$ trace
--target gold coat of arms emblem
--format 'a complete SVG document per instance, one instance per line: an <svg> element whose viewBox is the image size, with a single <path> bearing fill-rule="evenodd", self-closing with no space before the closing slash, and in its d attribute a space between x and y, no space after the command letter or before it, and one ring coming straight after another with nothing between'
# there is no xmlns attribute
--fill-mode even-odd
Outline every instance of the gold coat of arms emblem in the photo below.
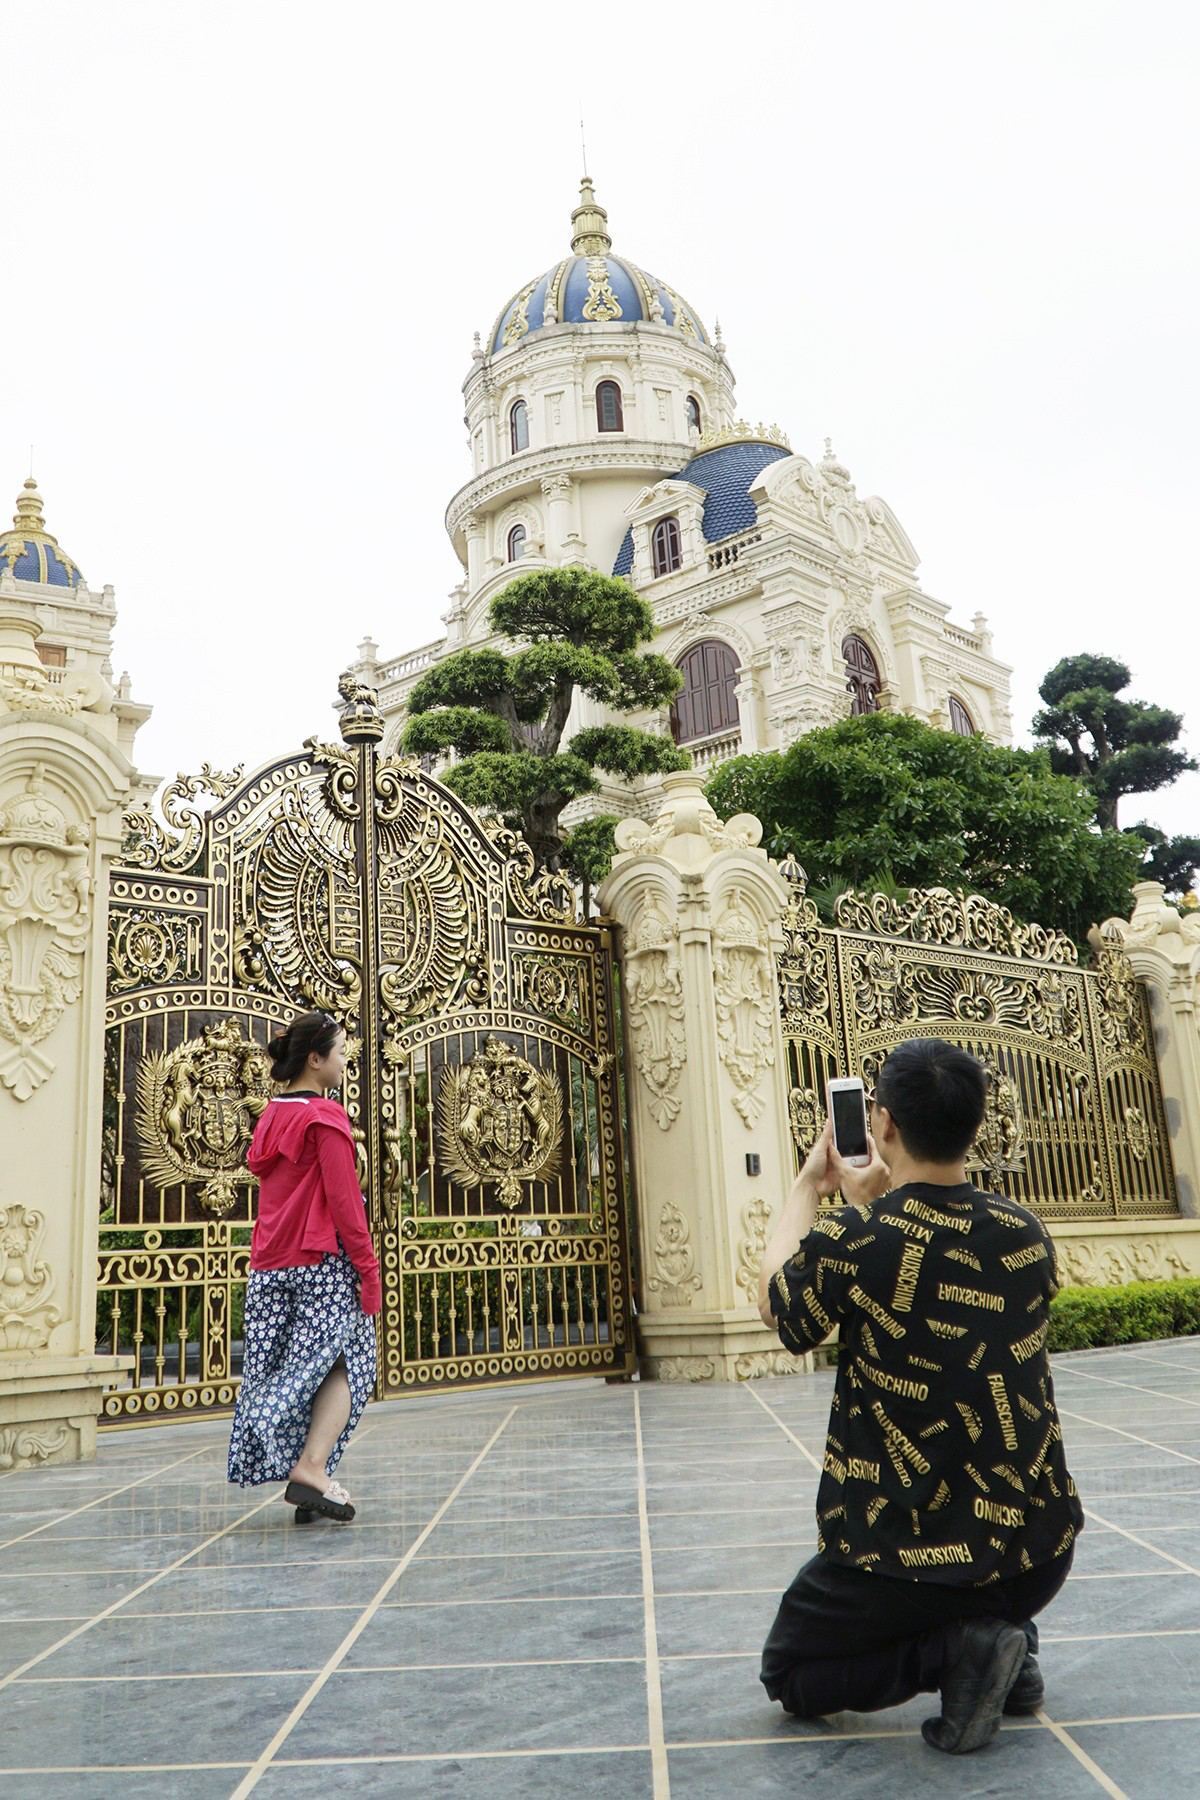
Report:
<svg viewBox="0 0 1200 1800"><path fill-rule="evenodd" d="M555 1075L536 1068L500 1039L488 1037L482 1052L466 1064L443 1069L438 1099L438 1124L444 1173L466 1189L484 1183L496 1183L499 1203L510 1210L521 1202L521 1182L553 1179L559 1169L563 1130L563 1096Z"/></svg>
<svg viewBox="0 0 1200 1800"><path fill-rule="evenodd" d="M253 1131L273 1091L267 1056L260 1046L242 1037L238 1022L228 1019L206 1027L199 1038L187 1040L171 1052L146 1058L138 1069L137 1116L143 1174L159 1187L203 1182L198 1202L209 1213L219 1218L234 1208L237 1188L253 1180L243 1164Z"/></svg>

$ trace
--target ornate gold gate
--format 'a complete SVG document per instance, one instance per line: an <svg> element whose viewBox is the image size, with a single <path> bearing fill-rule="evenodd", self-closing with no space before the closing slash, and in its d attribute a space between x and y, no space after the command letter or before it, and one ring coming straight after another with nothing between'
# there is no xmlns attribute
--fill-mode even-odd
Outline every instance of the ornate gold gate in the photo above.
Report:
<svg viewBox="0 0 1200 1800"><path fill-rule="evenodd" d="M805 890L804 871L794 862L782 865L791 889L779 973L783 1029L788 1052L789 1102L797 1156L813 1142L823 1120L827 1077L857 1071L870 1085L892 1045L916 1036L940 1036L969 1048L992 1072L989 1107L971 1163L988 1183L1051 1220L1177 1215L1179 1211L1147 998L1117 943L1103 946L1095 972L1078 969L1075 943L1061 935L1015 921L1005 910L981 898L938 890L914 891L907 907L881 895L844 894L836 905L836 929L823 926Z"/></svg>
<svg viewBox="0 0 1200 1800"><path fill-rule="evenodd" d="M252 775L181 777L163 793L165 827L146 810L130 816L122 863L112 874L106 1058L106 1146L97 1325L102 1346L138 1357L131 1385L108 1394L104 1416L120 1420L229 1406L236 1394L254 1191L243 1157L270 1090L264 1046L272 1031L303 1007L325 1007L345 1022L351 1052L343 1090L383 1272L378 1393L545 1376L627 1372L633 1365L628 1236L615 1048L611 948L604 929L580 925L566 879L536 872L530 849L509 830L481 821L412 759L379 755L383 724L372 692L343 680L342 744L317 743Z"/></svg>

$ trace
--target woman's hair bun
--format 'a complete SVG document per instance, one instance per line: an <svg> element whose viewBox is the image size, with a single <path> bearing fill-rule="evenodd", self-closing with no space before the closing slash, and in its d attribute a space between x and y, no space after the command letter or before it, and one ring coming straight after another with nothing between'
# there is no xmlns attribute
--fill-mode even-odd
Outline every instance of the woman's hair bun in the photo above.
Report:
<svg viewBox="0 0 1200 1800"><path fill-rule="evenodd" d="M286 1084L295 1080L305 1068L309 1055L327 1056L344 1027L332 1014L322 1011L310 1011L300 1015L285 1029L273 1035L267 1046L272 1065L272 1077L277 1084Z"/></svg>

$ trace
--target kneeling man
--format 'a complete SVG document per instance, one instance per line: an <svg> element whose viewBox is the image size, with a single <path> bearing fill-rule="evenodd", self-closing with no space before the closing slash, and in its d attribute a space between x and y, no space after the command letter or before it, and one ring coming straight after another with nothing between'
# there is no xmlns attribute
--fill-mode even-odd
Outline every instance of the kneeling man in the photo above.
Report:
<svg viewBox="0 0 1200 1800"><path fill-rule="evenodd" d="M760 1278L761 1315L793 1353L813 1348L839 1326L840 1354L817 1504L818 1552L788 1588L763 1651L761 1679L769 1695L798 1717L893 1707L920 1692L941 1692L941 1716L925 1721L922 1735L936 1749L961 1754L989 1743L1004 1713L1033 1713L1043 1695L1033 1618L1060 1591L1084 1516L1066 1465L1045 1347L1049 1303L1056 1291L1054 1246L1040 1220L1022 1206L969 1184L964 1161L983 1118L988 1077L975 1057L939 1039L900 1044L882 1066L871 1108L871 1162L856 1170L838 1158L828 1124L797 1177L764 1257ZM818 1215L818 1200L839 1190L850 1204Z"/></svg>

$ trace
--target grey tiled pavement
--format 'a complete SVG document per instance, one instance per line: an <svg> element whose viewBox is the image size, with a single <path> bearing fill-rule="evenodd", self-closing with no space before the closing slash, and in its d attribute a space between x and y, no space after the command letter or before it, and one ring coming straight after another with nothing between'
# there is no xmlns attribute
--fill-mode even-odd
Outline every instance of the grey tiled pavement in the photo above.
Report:
<svg viewBox="0 0 1200 1800"><path fill-rule="evenodd" d="M252 1792L262 1800L333 1796L413 1800L766 1800L835 1791L851 1800L988 1796L990 1800L1189 1800L1200 1792L1200 1338L1054 1359L1069 1460L1089 1514L1071 1583L1042 1620L1047 1709L1034 1720L1006 1722L994 1745L971 1759L939 1757L918 1736L929 1698L884 1713L797 1724L766 1701L756 1679L757 1653L780 1591L814 1546L813 1505L831 1375L714 1388L580 1382L407 1400L371 1408L342 1466L361 1511L352 1527L296 1526L274 1489L241 1492L224 1483L225 1421L104 1433L96 1463L0 1477L0 1788L7 1800L223 1800Z"/></svg>

